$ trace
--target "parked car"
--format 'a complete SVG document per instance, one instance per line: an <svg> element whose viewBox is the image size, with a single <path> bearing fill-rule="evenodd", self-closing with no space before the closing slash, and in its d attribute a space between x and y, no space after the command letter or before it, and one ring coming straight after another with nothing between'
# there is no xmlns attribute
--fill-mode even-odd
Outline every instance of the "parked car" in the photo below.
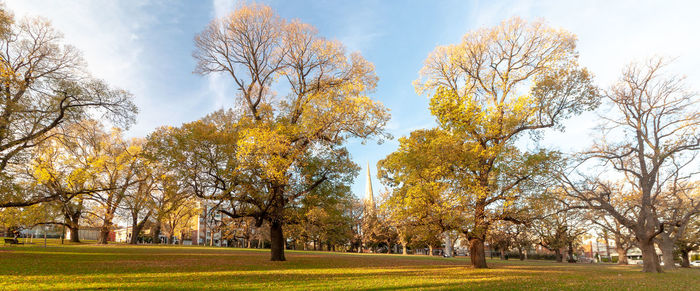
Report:
<svg viewBox="0 0 700 291"><path fill-rule="evenodd" d="M694 260L696 261L691 261L690 264L691 266L700 267L700 260Z"/></svg>

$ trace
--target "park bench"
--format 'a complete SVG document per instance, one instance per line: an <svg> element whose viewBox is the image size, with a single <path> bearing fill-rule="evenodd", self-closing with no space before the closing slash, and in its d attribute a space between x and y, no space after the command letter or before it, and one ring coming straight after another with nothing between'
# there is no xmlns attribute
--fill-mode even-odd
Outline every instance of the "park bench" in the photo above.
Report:
<svg viewBox="0 0 700 291"><path fill-rule="evenodd" d="M5 244L11 244L9 245L16 244L23 244L21 243L15 238L5 238L4 241Z"/></svg>

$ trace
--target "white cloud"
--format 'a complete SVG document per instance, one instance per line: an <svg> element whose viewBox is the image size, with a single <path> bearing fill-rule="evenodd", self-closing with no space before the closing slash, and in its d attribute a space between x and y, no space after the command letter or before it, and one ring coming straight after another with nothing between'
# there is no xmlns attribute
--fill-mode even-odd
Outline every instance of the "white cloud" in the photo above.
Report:
<svg viewBox="0 0 700 291"><path fill-rule="evenodd" d="M50 20L55 28L64 34L66 43L74 45L81 51L90 71L95 77L106 80L114 86L126 89L133 93L138 104L146 101L148 81L145 75L148 64L143 56L144 44L141 36L144 28L154 21L152 15L135 7L127 7L116 2L106 1L18 1L9 0L7 4L8 8L14 12L16 18L41 16Z"/></svg>
<svg viewBox="0 0 700 291"><path fill-rule="evenodd" d="M226 16L235 10L238 1L234 0L213 0L214 13L213 17L220 18Z"/></svg>

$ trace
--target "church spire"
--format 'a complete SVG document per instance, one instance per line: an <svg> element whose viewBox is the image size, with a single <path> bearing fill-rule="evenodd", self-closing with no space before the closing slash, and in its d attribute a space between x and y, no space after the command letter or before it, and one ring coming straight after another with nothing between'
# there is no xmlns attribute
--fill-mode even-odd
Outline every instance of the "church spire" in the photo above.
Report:
<svg viewBox="0 0 700 291"><path fill-rule="evenodd" d="M367 162L367 173L366 192L367 201L369 204L374 210L375 206L376 208L373 195L372 183L370 171L369 162Z"/></svg>

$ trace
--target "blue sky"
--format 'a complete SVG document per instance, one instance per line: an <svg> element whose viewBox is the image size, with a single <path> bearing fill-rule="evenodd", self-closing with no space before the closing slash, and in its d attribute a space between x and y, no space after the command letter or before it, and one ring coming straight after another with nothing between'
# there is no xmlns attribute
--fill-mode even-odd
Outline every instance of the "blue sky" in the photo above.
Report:
<svg viewBox="0 0 700 291"><path fill-rule="evenodd" d="M358 51L373 64L380 79L377 90L371 95L391 109L392 119L387 128L396 138L379 145L369 140L364 146L358 141L351 141L348 145L354 160L364 168L368 161L374 178L376 171L374 164L397 148L397 139L416 129L430 127L436 123L427 108L427 97L416 95L412 85L426 57L436 46L457 43L466 32L481 27L494 25L512 16L519 16L528 20L543 18L552 26L561 27L578 35L581 63L595 74L597 83L604 88L614 81L626 63L655 55L677 57L673 71L687 75L688 81L696 91L700 87L700 58L700 18L696 16L700 3L692 1L366 1L279 1L260 1L268 4L284 18L296 18L316 26L322 36L342 41L350 51ZM236 1L139 1L123 0L65 1L10 0L5 3L18 17L39 15L47 18L64 33L67 41L82 51L92 73L114 85L131 91L141 111L137 122L129 131L129 136L144 136L160 125L179 125L202 117L212 111L233 104L232 86L226 77L193 75L194 61L191 56L194 35L200 31L215 17L223 16L236 7ZM598 122L595 113L569 120L566 133L551 132L546 134L540 145L570 151L583 148L590 143L591 128ZM353 186L353 191L360 197L364 196L365 182L363 171ZM375 180L374 184L375 194L382 190L382 186Z"/></svg>

